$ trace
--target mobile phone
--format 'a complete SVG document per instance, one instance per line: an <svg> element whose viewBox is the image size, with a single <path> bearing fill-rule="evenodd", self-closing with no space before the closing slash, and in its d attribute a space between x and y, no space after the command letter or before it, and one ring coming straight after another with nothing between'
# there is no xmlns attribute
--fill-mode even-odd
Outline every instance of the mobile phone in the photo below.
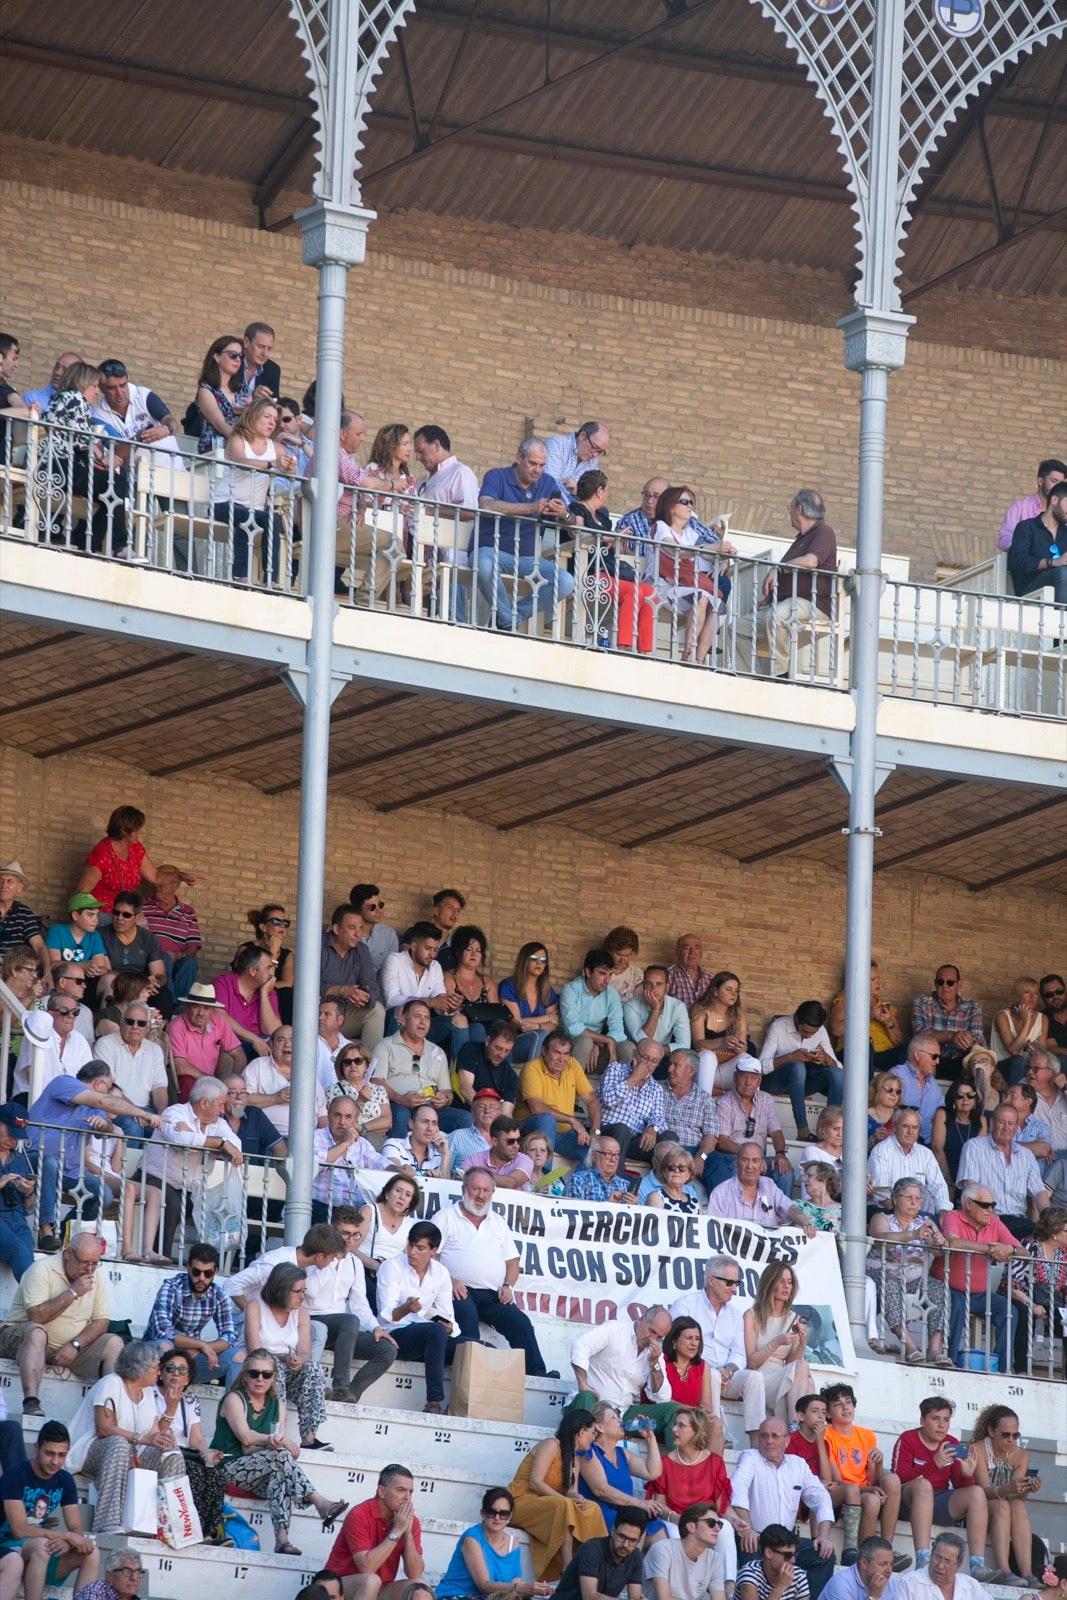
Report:
<svg viewBox="0 0 1067 1600"><path fill-rule="evenodd" d="M969 1453L969 1447L960 1443L958 1443L950 1447L950 1453L956 1459L961 1461L967 1458Z"/></svg>

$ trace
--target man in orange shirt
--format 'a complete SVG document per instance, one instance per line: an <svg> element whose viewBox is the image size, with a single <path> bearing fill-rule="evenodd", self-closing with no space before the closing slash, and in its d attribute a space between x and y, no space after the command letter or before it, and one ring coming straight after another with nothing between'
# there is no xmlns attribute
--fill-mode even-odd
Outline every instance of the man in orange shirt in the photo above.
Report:
<svg viewBox="0 0 1067 1600"><path fill-rule="evenodd" d="M874 1431L854 1425L856 1399L853 1389L846 1383L836 1383L821 1391L829 1419L824 1433L824 1443L833 1479L829 1490L835 1509L840 1508L844 1539L842 1564L846 1566L856 1563L859 1543L879 1531L884 1539L892 1541L900 1510L901 1484L897 1474L884 1470L884 1459ZM894 1559L893 1572L904 1571L911 1563L911 1558L901 1555Z"/></svg>

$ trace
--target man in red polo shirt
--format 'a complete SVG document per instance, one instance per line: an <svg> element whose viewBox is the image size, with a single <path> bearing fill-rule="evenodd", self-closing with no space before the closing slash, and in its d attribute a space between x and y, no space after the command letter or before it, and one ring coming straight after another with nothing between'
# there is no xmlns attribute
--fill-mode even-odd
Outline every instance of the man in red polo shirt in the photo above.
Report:
<svg viewBox="0 0 1067 1600"><path fill-rule="evenodd" d="M394 1463L382 1468L375 1497L356 1505L347 1514L325 1566L342 1577L345 1600L398 1600L406 1585L396 1579L402 1561L407 1581L419 1579L424 1571L420 1524L413 1510L413 1477L407 1467Z"/></svg>
<svg viewBox="0 0 1067 1600"><path fill-rule="evenodd" d="M959 1366L965 1320L970 1313L991 1319L996 1336L995 1349L1001 1373L1008 1372L1009 1300L1003 1295L987 1295L989 1264L1007 1262L1015 1253L1024 1254L1018 1241L995 1213L995 1199L989 1188L975 1181L964 1181L960 1189L960 1207L943 1216L941 1226L951 1245L948 1272L950 1299L949 1353ZM932 1275L945 1278L944 1257L938 1257L933 1266Z"/></svg>

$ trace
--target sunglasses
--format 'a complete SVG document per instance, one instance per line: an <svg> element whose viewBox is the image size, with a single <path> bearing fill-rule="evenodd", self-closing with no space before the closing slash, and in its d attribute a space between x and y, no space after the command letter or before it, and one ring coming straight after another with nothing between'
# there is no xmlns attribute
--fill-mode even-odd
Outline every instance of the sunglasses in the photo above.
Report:
<svg viewBox="0 0 1067 1600"><path fill-rule="evenodd" d="M735 1290L739 1287L740 1280L727 1279L719 1275L712 1274L714 1279L730 1289Z"/></svg>
<svg viewBox="0 0 1067 1600"><path fill-rule="evenodd" d="M53 1009L52 1014L57 1016L70 1017L77 1015L77 1008L63 1007L58 1007Z"/></svg>
<svg viewBox="0 0 1067 1600"><path fill-rule="evenodd" d="M114 920L125 920L135 918L137 913L131 910L120 911L114 909L112 915Z"/></svg>
<svg viewBox="0 0 1067 1600"><path fill-rule="evenodd" d="M85 986L88 980L84 977L68 976L59 981L71 983L77 986ZM20 968L15 970L36 973L37 968Z"/></svg>
<svg viewBox="0 0 1067 1600"><path fill-rule="evenodd" d="M283 928L287 928L291 926L291 919L272 916L266 919L269 924L275 926Z"/></svg>
<svg viewBox="0 0 1067 1600"><path fill-rule="evenodd" d="M293 423L297 419L291 414L281 413L279 420L284 425L288 425Z"/></svg>
<svg viewBox="0 0 1067 1600"><path fill-rule="evenodd" d="M359 1065L367 1065L367 1059L361 1055L356 1056L349 1056L343 1059L341 1063L342 1068Z"/></svg>
<svg viewBox="0 0 1067 1600"><path fill-rule="evenodd" d="M210 1280L214 1278L217 1270L213 1267L203 1269L194 1267L190 1267L189 1272L190 1277L193 1278Z"/></svg>
<svg viewBox="0 0 1067 1600"><path fill-rule="evenodd" d="M1049 999L1063 997L1067 991L1062 987L1047 989L1042 993L1042 998L1047 1001Z"/></svg>
<svg viewBox="0 0 1067 1600"><path fill-rule="evenodd" d="M536 955L532 955L528 958L531 963L541 964L545 964L548 959L547 954L540 954Z"/></svg>
<svg viewBox="0 0 1067 1600"><path fill-rule="evenodd" d="M232 350L233 349L220 352L220 358L223 357L230 359L243 359L243 353L242 349Z"/></svg>
<svg viewBox="0 0 1067 1600"><path fill-rule="evenodd" d="M506 1136L502 1142L506 1145L518 1145L520 1142L520 1135Z"/></svg>
<svg viewBox="0 0 1067 1600"><path fill-rule="evenodd" d="M150 1022L146 1019L125 1018L123 1021L123 1026L144 1029L149 1028Z"/></svg>
<svg viewBox="0 0 1067 1600"><path fill-rule="evenodd" d="M711 1528L719 1528L723 1525L721 1519L708 1516L699 1520L705 1525Z"/></svg>
<svg viewBox="0 0 1067 1600"><path fill-rule="evenodd" d="M694 502L691 498L681 497L677 503L684 506L693 507Z"/></svg>
<svg viewBox="0 0 1067 1600"><path fill-rule="evenodd" d="M180 1363L169 1363L163 1365L162 1369L163 1373L174 1374L188 1375L188 1369L185 1364Z"/></svg>
<svg viewBox="0 0 1067 1600"><path fill-rule="evenodd" d="M251 1381L265 1381L273 1379L274 1375L273 1370L253 1369L246 1369L245 1376Z"/></svg>
<svg viewBox="0 0 1067 1600"><path fill-rule="evenodd" d="M959 980L935 979L935 987L954 987L958 985Z"/></svg>
<svg viewBox="0 0 1067 1600"><path fill-rule="evenodd" d="M971 1203L980 1208L985 1209L994 1209L996 1202L994 1201L979 1201L973 1198Z"/></svg>
<svg viewBox="0 0 1067 1600"><path fill-rule="evenodd" d="M494 1518L510 1518L512 1514L511 1507L492 1507L485 1515Z"/></svg>
<svg viewBox="0 0 1067 1600"><path fill-rule="evenodd" d="M377 910L383 910L385 906L384 898L376 901L369 901L365 903L365 909L372 911Z"/></svg>

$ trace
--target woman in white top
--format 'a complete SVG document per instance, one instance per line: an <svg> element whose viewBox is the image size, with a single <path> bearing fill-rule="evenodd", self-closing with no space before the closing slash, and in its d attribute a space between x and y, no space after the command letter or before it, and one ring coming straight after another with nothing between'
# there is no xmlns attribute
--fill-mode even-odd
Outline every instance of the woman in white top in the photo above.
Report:
<svg viewBox="0 0 1067 1600"><path fill-rule="evenodd" d="M992 1031L992 1042L998 1064L1008 1063L1002 1070L1012 1084L1024 1078L1031 1051L1045 1048L1048 1025L1047 1015L1039 1010L1039 986L1037 981L1029 976L1016 979L1012 987L1011 1005L996 1014Z"/></svg>
<svg viewBox="0 0 1067 1600"><path fill-rule="evenodd" d="M302 1448L331 1449L316 1437L316 1428L326 1420L325 1375L322 1366L311 1360L312 1348L310 1318L305 1305L307 1275L304 1269L292 1263L280 1263L272 1269L258 1296L249 1299L245 1312L245 1349L264 1349L276 1359L277 1367L276 1380L281 1400L296 1403Z"/></svg>
<svg viewBox="0 0 1067 1600"><path fill-rule="evenodd" d="M268 396L253 400L235 421L225 447L226 468L216 488L215 517L231 528L233 557L232 578L247 580L250 549L257 531L262 533L261 555L264 584L277 585L276 552L279 519L274 508L274 473L260 469L277 467L283 473L296 472L296 461L287 451L279 450L272 439L278 427L278 404Z"/></svg>
<svg viewBox="0 0 1067 1600"><path fill-rule="evenodd" d="M67 1463L68 1470L82 1473L96 1483L98 1498L94 1519L94 1533L122 1530L125 1483L130 1468L136 1464L155 1471L163 1478L183 1475L186 1466L173 1434L157 1414L155 1389L160 1369L159 1346L139 1339L126 1345L118 1356L114 1372L101 1378L84 1397L70 1425L72 1442Z"/></svg>
<svg viewBox="0 0 1067 1600"><path fill-rule="evenodd" d="M223 1459L221 1451L209 1447L203 1432L200 1408L197 1399L187 1393L193 1378L192 1359L185 1350L171 1349L163 1355L155 1397L160 1426L167 1430L182 1453L192 1490L194 1503L200 1518L205 1544L222 1543L221 1527L226 1479L225 1472L218 1470Z"/></svg>
<svg viewBox="0 0 1067 1600"><path fill-rule="evenodd" d="M808 1331L807 1324L792 1312L799 1286L795 1273L786 1261L771 1263L762 1273L753 1306L744 1313L743 1323L747 1370L762 1370L765 1383L768 1414L787 1421L794 1415L795 1400L812 1389L812 1378L805 1354Z"/></svg>
<svg viewBox="0 0 1067 1600"><path fill-rule="evenodd" d="M717 616L721 603L710 575L699 571L695 553L699 536L690 523L695 514L695 492L683 485L666 489L658 500L652 534L655 544L650 548L646 577L677 617L687 617L683 659L704 662L713 650Z"/></svg>
<svg viewBox="0 0 1067 1600"><path fill-rule="evenodd" d="M377 1272L384 1261L403 1252L421 1200L420 1188L414 1178L397 1172L385 1182L375 1202L368 1207L369 1221L361 1247L355 1252L365 1269L368 1301L377 1311L376 1288Z"/></svg>

